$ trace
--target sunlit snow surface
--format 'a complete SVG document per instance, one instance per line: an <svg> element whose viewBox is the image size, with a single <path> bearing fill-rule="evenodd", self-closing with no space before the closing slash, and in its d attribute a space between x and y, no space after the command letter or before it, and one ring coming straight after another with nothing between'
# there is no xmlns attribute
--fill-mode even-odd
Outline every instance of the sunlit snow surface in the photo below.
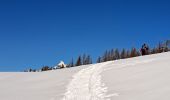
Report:
<svg viewBox="0 0 170 100"><path fill-rule="evenodd" d="M58 70L53 71L30 73L20 73L16 72L10 73L0 73L0 100L170 100L170 52L166 53L139 57L127 59L107 62L103 63L84 66L71 68L66 68Z"/></svg>

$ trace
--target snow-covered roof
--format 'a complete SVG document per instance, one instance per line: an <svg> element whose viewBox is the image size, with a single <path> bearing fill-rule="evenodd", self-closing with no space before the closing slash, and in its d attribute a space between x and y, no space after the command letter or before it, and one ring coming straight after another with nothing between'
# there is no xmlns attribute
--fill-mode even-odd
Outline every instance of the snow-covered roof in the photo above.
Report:
<svg viewBox="0 0 170 100"><path fill-rule="evenodd" d="M64 61L59 61L61 62L57 65L60 66L65 65Z"/></svg>

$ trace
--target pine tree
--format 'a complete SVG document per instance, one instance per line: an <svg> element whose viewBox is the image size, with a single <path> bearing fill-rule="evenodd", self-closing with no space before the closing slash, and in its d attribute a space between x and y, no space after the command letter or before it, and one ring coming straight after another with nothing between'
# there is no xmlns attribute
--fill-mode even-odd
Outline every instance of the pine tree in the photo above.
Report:
<svg viewBox="0 0 170 100"><path fill-rule="evenodd" d="M130 58L130 51L128 50L127 49L125 58Z"/></svg>
<svg viewBox="0 0 170 100"><path fill-rule="evenodd" d="M90 56L89 64L92 64L93 62L92 58Z"/></svg>
<svg viewBox="0 0 170 100"><path fill-rule="evenodd" d="M41 68L41 71L45 71L50 70L50 67L49 66L45 66Z"/></svg>
<svg viewBox="0 0 170 100"><path fill-rule="evenodd" d="M116 61L118 59L120 59L120 54L118 49L116 49L115 52L115 57Z"/></svg>
<svg viewBox="0 0 170 100"><path fill-rule="evenodd" d="M97 63L101 63L102 61L100 55L97 59Z"/></svg>
<svg viewBox="0 0 170 100"><path fill-rule="evenodd" d="M136 54L136 56L141 56L140 50L139 52L137 49Z"/></svg>
<svg viewBox="0 0 170 100"><path fill-rule="evenodd" d="M168 51L170 51L170 47L169 49L170 44L170 40L167 40L165 43L165 49L166 53Z"/></svg>
<svg viewBox="0 0 170 100"><path fill-rule="evenodd" d="M131 50L130 57L134 57L138 56L136 48L132 48Z"/></svg>
<svg viewBox="0 0 170 100"><path fill-rule="evenodd" d="M85 62L86 60L86 64L92 64L92 60L89 54L88 57L87 55Z"/></svg>
<svg viewBox="0 0 170 100"><path fill-rule="evenodd" d="M83 54L82 63L84 65L86 65L87 64L86 59L86 54Z"/></svg>
<svg viewBox="0 0 170 100"><path fill-rule="evenodd" d="M82 61L81 56L79 56L75 65L75 66L79 66L82 65Z"/></svg>
<svg viewBox="0 0 170 100"><path fill-rule="evenodd" d="M102 58L102 61L105 62L106 62L108 58L107 59L108 51L106 50Z"/></svg>
<svg viewBox="0 0 170 100"><path fill-rule="evenodd" d="M107 61L111 61L111 51L109 49L107 56Z"/></svg>
<svg viewBox="0 0 170 100"><path fill-rule="evenodd" d="M154 47L151 51L151 54L155 54L158 53L157 50L158 49Z"/></svg>
<svg viewBox="0 0 170 100"><path fill-rule="evenodd" d="M159 53L163 52L163 50L162 43L160 41L157 48L157 52Z"/></svg>
<svg viewBox="0 0 170 100"><path fill-rule="evenodd" d="M74 64L73 57L70 63L70 65L69 63L67 67L74 67Z"/></svg>
<svg viewBox="0 0 170 100"><path fill-rule="evenodd" d="M111 60L116 60L115 54L115 50L113 48L111 51Z"/></svg>
<svg viewBox="0 0 170 100"><path fill-rule="evenodd" d="M121 59L125 59L126 57L126 50L124 48L121 53Z"/></svg>
<svg viewBox="0 0 170 100"><path fill-rule="evenodd" d="M89 63L90 64L94 63L93 62L92 57L89 55L90 58Z"/></svg>

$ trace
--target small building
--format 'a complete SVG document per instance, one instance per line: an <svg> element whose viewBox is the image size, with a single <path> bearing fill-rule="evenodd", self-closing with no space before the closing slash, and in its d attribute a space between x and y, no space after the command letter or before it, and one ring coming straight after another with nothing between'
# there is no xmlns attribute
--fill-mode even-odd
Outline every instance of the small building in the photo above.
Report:
<svg viewBox="0 0 170 100"><path fill-rule="evenodd" d="M56 66L52 69L55 69L66 68L67 65L62 61L60 61L60 63Z"/></svg>

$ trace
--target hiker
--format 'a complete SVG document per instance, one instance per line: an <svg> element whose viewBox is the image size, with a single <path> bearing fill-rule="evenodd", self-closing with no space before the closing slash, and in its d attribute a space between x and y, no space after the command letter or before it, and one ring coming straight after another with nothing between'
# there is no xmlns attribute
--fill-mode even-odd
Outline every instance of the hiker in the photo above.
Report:
<svg viewBox="0 0 170 100"><path fill-rule="evenodd" d="M145 44L143 44L141 50L141 54L144 55L148 55L149 53L149 47Z"/></svg>

